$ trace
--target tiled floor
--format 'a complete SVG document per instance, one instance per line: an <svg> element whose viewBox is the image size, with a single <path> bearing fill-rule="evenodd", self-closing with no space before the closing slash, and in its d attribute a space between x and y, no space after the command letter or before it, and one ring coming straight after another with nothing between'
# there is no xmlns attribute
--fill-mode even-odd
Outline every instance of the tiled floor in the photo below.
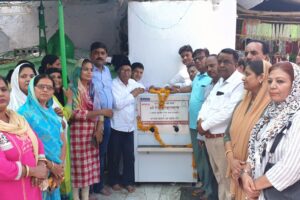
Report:
<svg viewBox="0 0 300 200"><path fill-rule="evenodd" d="M117 192L113 192L112 195L108 196L98 195L93 194L90 199L97 200L179 200L180 198L180 187L185 186L191 186L191 184L186 184L164 183L165 184L159 183L155 184L153 183L144 183L136 186L136 190L134 193L130 193L130 194L124 189L121 191Z"/></svg>

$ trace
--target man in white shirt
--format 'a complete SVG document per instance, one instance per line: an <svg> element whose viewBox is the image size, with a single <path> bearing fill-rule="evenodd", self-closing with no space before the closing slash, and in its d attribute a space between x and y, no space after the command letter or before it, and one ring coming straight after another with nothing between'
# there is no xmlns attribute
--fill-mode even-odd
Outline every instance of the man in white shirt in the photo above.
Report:
<svg viewBox="0 0 300 200"><path fill-rule="evenodd" d="M111 136L110 138L108 155L111 161L109 164L109 181L111 186L113 190L121 190L121 184L130 192L135 192L134 183L134 138L133 134L135 125L134 126L135 118L135 97L144 92L144 87L131 78L131 67L130 62L125 55L115 67L115 69L118 73L118 77L113 80L112 85L112 91L114 99L113 112L114 112L113 116L111 120ZM123 159L123 171L122 176L120 181L119 179L119 166L121 155Z"/></svg>
<svg viewBox="0 0 300 200"><path fill-rule="evenodd" d="M206 146L205 143L205 136L198 134L197 133L197 137L199 146L199 156L201 160L200 163L200 172L199 174L202 185L201 187L205 192L205 193L200 200L213 200L218 199L218 184L212 170L212 168L210 164ZM205 60L205 66L207 69L207 73L212 79L210 84L205 87L204 92L204 99L206 99L216 83L218 82L219 78L219 74L217 70L218 66L217 54L212 54L207 56ZM207 197L206 199L203 197Z"/></svg>
<svg viewBox="0 0 300 200"><path fill-rule="evenodd" d="M182 87L191 85L191 81L186 67L193 63L193 51L191 46L189 45L185 45L181 47L178 52L181 57L182 61L182 63L186 66L180 70L168 83L169 86L175 86Z"/></svg>
<svg viewBox="0 0 300 200"><path fill-rule="evenodd" d="M242 98L244 88L243 87L242 79L243 75L239 72L236 69L238 59L238 55L235 50L227 48L221 51L218 56L218 71L220 78L213 88L203 105L198 116L198 133L205 136L205 142L207 149L211 166L218 183L218 195L220 200L231 200L230 189L230 179L226 178L227 164L225 156L224 140L223 142L224 133L232 116L232 113L236 105Z"/></svg>

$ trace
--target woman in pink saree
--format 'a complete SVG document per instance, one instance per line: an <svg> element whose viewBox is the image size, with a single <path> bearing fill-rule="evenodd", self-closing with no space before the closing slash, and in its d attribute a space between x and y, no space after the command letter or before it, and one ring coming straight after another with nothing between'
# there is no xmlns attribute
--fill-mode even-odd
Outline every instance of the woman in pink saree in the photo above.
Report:
<svg viewBox="0 0 300 200"><path fill-rule="evenodd" d="M46 167L44 151L42 144L30 127L25 119L12 110L8 110L7 107L10 97L8 86L4 78L0 76L0 161L1 165L0 170L0 200L10 200L14 199L23 200L42 200L42 194L40 185L46 177L48 172Z"/></svg>

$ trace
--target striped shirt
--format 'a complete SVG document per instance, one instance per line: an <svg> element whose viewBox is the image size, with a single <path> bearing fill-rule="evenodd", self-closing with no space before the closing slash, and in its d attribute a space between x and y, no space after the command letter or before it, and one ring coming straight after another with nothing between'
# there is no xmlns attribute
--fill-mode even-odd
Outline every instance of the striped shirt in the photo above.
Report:
<svg viewBox="0 0 300 200"><path fill-rule="evenodd" d="M262 158L262 162L255 162L255 179L263 175L265 167L268 161L275 164L271 169L267 171L265 175L270 182L277 190L282 191L295 183L300 180L300 145L300 133L299 135L300 127L300 110L294 115L290 129L285 131L284 135L271 158L269 159L270 155L269 154L270 149L275 139L273 139L267 143L266 156ZM260 133L262 135L261 139L265 133L267 128L273 122L271 122L263 128ZM263 194L262 192L258 200L264 200ZM258 143L261 141L256 141L254 142Z"/></svg>

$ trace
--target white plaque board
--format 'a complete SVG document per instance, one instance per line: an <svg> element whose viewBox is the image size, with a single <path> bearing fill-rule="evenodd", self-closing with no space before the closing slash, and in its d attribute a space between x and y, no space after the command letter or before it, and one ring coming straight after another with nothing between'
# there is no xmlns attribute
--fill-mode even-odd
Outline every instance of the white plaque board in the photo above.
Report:
<svg viewBox="0 0 300 200"><path fill-rule="evenodd" d="M189 124L189 94L170 94L165 104L165 108L161 110L158 107L158 94L153 94L145 93L137 96L136 111L137 115L141 118L143 125L156 125L159 131L160 136L164 143L168 145L186 145L191 143L190 137ZM144 132L136 129L137 135L136 133L137 145L140 146L159 146L159 143L155 139L153 135L150 131Z"/></svg>
<svg viewBox="0 0 300 200"><path fill-rule="evenodd" d="M139 105L139 115L143 124L168 125L174 125L183 124L187 125L189 120L189 116L188 111L189 100L188 96L183 96L179 97L173 96L169 96L166 102L165 103L164 109L159 109L159 104L157 95L151 95L151 96L140 98Z"/></svg>
<svg viewBox="0 0 300 200"><path fill-rule="evenodd" d="M161 140L169 147L162 147L155 138L153 133L149 131L146 132L136 129L134 136L135 154L135 182L194 182L198 181L194 177L195 170L192 165L193 159L192 148L185 146L191 143L191 140L189 128L189 94L170 94L165 104L165 109L159 109L158 94L143 93L137 97L136 106L136 112L144 125L155 125L158 129Z"/></svg>

